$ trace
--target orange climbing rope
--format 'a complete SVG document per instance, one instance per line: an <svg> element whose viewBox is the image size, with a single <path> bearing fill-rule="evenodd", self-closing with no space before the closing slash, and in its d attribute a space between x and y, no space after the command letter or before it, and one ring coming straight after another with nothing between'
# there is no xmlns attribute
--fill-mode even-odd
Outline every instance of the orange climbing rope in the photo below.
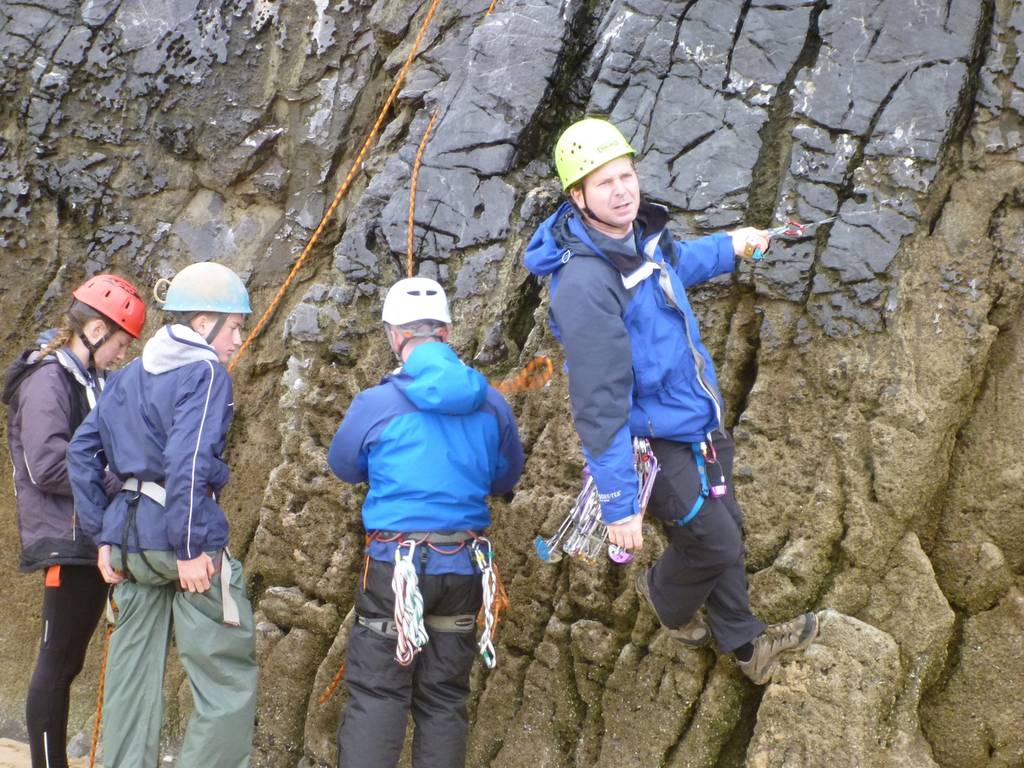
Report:
<svg viewBox="0 0 1024 768"><path fill-rule="evenodd" d="M111 636L114 628L113 624L108 622L104 636L103 649L98 681L97 703L88 764L89 768L94 768L102 719L104 689L105 691L105 677ZM116 607L111 597L111 604L112 610L116 611Z"/></svg>
<svg viewBox="0 0 1024 768"><path fill-rule="evenodd" d="M227 370L232 371L250 345L261 332L278 307L291 284L349 188L401 87L412 61L416 54L428 27L441 0L432 0L427 13L395 82L370 131L341 186L287 277L278 290L267 309L247 337L229 365Z"/></svg>
<svg viewBox="0 0 1024 768"><path fill-rule="evenodd" d="M553 365L549 357L543 356L536 356L518 373L514 376L493 384L495 388L505 395L517 392L532 391L542 388L551 378L553 374Z"/></svg>
<svg viewBox="0 0 1024 768"><path fill-rule="evenodd" d="M510 600L501 578L500 573L496 564L492 562L491 567L493 571L495 579L495 592L492 600L491 611L493 616L492 635L492 642L496 635L497 628L501 618L501 613L510 608ZM485 613L483 605L477 615L477 624L481 627L485 626Z"/></svg>
<svg viewBox="0 0 1024 768"><path fill-rule="evenodd" d="M324 705L333 695L344 676L345 664L343 660L338 671L334 678L321 695L318 700L318 705Z"/></svg>
<svg viewBox="0 0 1024 768"><path fill-rule="evenodd" d="M418 175L423 153L431 131L438 114L436 110L431 117L425 130L416 154L412 171L410 187L410 195L407 230L407 277L413 277L413 251L414 217L415 199Z"/></svg>

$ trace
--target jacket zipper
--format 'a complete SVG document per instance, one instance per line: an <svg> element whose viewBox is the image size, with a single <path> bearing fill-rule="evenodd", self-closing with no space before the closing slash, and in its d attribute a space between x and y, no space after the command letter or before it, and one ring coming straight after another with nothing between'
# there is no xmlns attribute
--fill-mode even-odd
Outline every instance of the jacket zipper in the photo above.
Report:
<svg viewBox="0 0 1024 768"><path fill-rule="evenodd" d="M648 241L644 249L645 255L658 266L658 283L667 301L682 319L689 349L694 362L695 370L698 383L701 389L710 400L714 408L717 428L722 429L722 404L705 377L706 361L697 349L692 337L691 331L687 317L676 298L674 288L671 282L671 278L667 271L667 266L654 261L651 251L655 250L660 239L652 237Z"/></svg>

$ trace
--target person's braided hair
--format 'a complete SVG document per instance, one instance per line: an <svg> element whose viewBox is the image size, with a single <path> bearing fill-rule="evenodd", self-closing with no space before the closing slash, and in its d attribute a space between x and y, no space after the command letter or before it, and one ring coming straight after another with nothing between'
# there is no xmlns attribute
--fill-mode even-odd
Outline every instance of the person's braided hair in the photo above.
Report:
<svg viewBox="0 0 1024 768"><path fill-rule="evenodd" d="M58 329L54 337L42 347L36 359L40 360L53 353L60 348L68 345L89 320L97 318L102 319L109 331L110 322L104 315L85 304L76 300L65 314L62 325Z"/></svg>

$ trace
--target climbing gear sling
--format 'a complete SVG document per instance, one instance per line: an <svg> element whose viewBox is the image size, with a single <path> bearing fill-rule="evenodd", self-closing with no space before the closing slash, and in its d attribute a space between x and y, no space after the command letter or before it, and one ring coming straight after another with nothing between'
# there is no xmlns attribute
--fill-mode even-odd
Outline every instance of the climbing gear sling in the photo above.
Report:
<svg viewBox="0 0 1024 768"><path fill-rule="evenodd" d="M146 496L162 507L166 507L166 490L161 484L151 481L144 481L132 476L125 480L121 490L129 495L127 501L127 511L122 534L121 550L122 556L122 567L129 582L136 580L129 567L128 561L130 532L134 531L135 542L141 559L150 571L157 573L156 569L149 561L139 539L137 520L137 511L142 496ZM214 558L215 566L214 577L219 577L220 581L222 601L222 622L228 626L239 626L239 608L229 590L232 572L230 553L226 547Z"/></svg>
<svg viewBox="0 0 1024 768"><path fill-rule="evenodd" d="M535 549L541 560L551 563L559 561L563 553L592 564L606 546L610 558L621 565L633 560L633 555L609 543L607 526L602 520L597 488L589 468L584 467L584 485L573 506L553 536L546 539L540 536L535 539ZM638 477L638 504L642 515L649 501L658 469L658 461L651 448L649 440L645 438L633 437L634 466Z"/></svg>

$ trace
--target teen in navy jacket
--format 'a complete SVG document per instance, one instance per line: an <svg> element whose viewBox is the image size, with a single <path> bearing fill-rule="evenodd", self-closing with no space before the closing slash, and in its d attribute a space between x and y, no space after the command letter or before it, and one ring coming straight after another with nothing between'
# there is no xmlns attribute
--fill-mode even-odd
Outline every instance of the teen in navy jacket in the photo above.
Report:
<svg viewBox="0 0 1024 768"><path fill-rule="evenodd" d="M115 768L157 765L163 702L163 677L171 632L194 694L194 707L178 759L179 764L242 768L248 765L254 726L257 673L252 609L246 594L241 565L227 553L228 522L216 499L230 477L222 455L233 414L232 382L225 365L241 344L241 326L251 307L244 284L229 268L210 262L199 262L182 269L169 283L163 308L170 320L146 343L141 357L110 378L104 399L83 423L68 447L69 472L83 529L98 543L100 572L114 587L114 600L119 610L110 646L104 705L104 765ZM109 504L100 485L105 464L125 483L121 491Z"/></svg>

